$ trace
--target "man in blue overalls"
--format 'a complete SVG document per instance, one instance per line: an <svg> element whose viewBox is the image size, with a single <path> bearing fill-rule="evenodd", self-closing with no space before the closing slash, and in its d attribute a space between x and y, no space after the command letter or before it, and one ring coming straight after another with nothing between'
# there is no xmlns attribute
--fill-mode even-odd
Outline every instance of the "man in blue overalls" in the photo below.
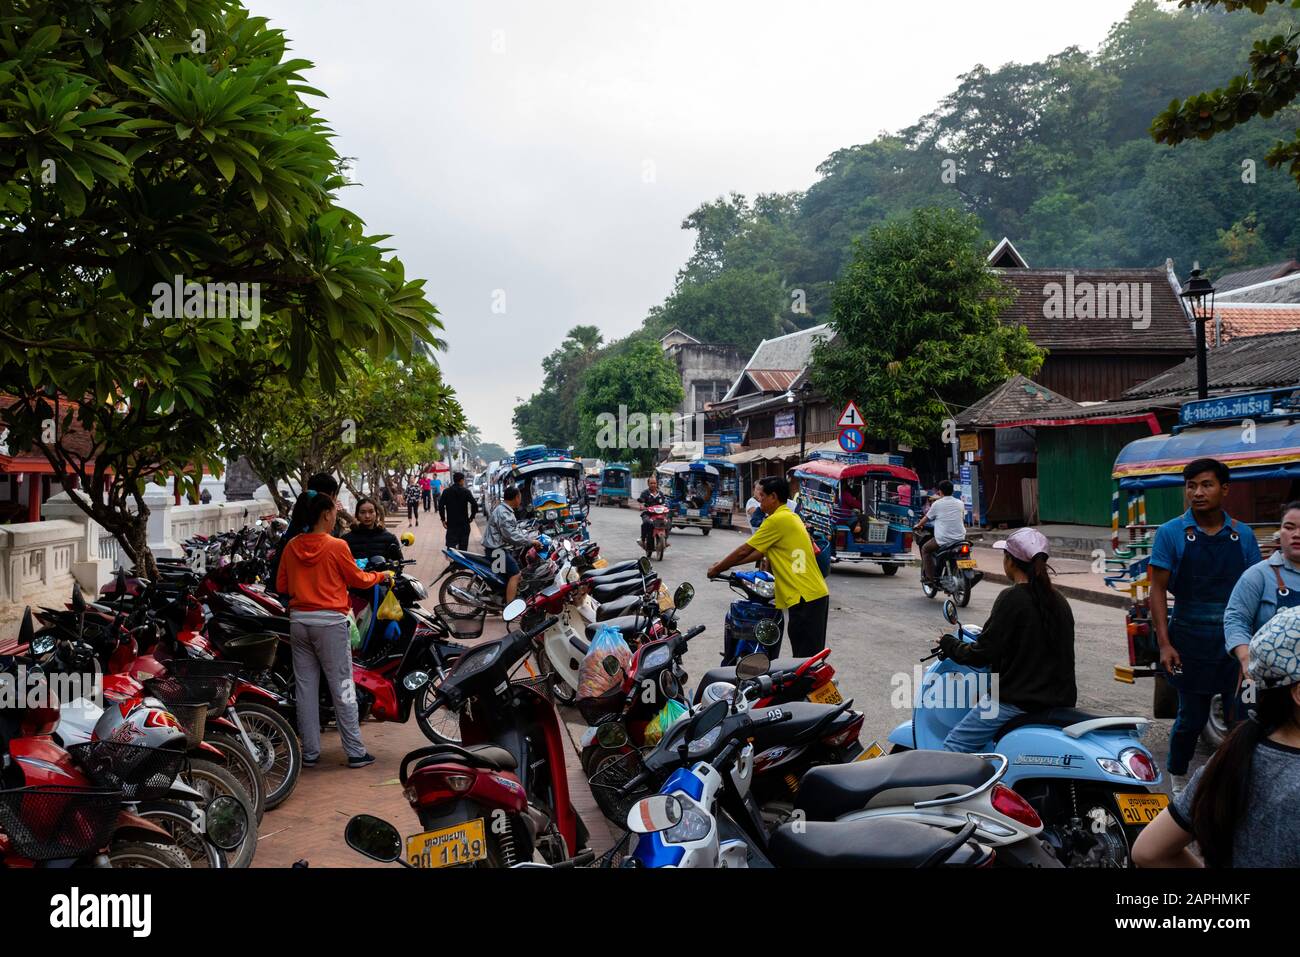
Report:
<svg viewBox="0 0 1300 957"><path fill-rule="evenodd" d="M1260 560L1261 554L1252 529L1230 517L1221 507L1228 488L1229 470L1222 462L1204 457L1188 464L1182 472L1190 508L1184 514L1163 524L1157 531L1149 563L1151 616L1159 647L1161 671L1178 694L1178 712L1171 734L1167 766L1176 791L1182 789L1198 739L1209 717L1214 695L1219 694L1232 720L1240 669L1235 657L1225 648L1224 613L1234 588L1246 569ZM1172 615L1168 614L1168 593L1178 598Z"/></svg>
<svg viewBox="0 0 1300 957"><path fill-rule="evenodd" d="M1300 606L1300 501L1294 501L1282 506L1278 549L1268 559L1251 566L1241 577L1231 595L1224 617L1225 638L1228 651L1237 657L1245 681L1251 639L1280 609Z"/></svg>

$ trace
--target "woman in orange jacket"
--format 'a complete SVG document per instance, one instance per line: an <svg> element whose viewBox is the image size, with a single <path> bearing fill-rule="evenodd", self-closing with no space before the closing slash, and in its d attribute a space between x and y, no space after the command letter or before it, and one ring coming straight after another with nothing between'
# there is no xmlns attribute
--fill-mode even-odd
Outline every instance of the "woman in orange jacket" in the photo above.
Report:
<svg viewBox="0 0 1300 957"><path fill-rule="evenodd" d="M375 762L361 740L352 665L347 614L349 610L348 588L368 588L391 577L391 573L365 572L358 568L345 541L331 535L338 510L332 497L322 492L308 491L306 522L310 530L293 538L285 549L277 572L276 589L290 596L291 643L296 687L296 702L304 765L315 766L320 756L319 677L324 671L333 703L338 728L350 768L361 768Z"/></svg>

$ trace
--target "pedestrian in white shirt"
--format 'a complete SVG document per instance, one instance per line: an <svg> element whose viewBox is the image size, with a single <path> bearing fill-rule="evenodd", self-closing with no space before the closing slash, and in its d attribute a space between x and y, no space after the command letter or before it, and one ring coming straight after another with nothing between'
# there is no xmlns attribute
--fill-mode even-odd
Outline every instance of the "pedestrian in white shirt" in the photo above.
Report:
<svg viewBox="0 0 1300 957"><path fill-rule="evenodd" d="M932 523L934 535L922 548L923 575L926 580L934 580L934 553L944 547L966 539L965 505L953 495L954 487L950 481L944 480L939 483L940 498L935 500L915 527L915 531L919 532L927 522Z"/></svg>

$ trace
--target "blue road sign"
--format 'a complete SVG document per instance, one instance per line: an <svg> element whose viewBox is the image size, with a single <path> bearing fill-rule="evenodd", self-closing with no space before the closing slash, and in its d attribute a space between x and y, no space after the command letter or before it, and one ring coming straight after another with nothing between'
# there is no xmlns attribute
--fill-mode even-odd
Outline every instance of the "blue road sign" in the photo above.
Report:
<svg viewBox="0 0 1300 957"><path fill-rule="evenodd" d="M722 432L718 433L718 442L724 444L740 444L743 440L743 434L738 431L732 431L730 432Z"/></svg>
<svg viewBox="0 0 1300 957"><path fill-rule="evenodd" d="M727 453L727 448L723 445L705 445L703 451L706 456L725 456Z"/></svg>
<svg viewBox="0 0 1300 957"><path fill-rule="evenodd" d="M852 453L860 451L864 447L865 441L865 437L861 429L852 427L841 430L839 437L839 445L845 452Z"/></svg>

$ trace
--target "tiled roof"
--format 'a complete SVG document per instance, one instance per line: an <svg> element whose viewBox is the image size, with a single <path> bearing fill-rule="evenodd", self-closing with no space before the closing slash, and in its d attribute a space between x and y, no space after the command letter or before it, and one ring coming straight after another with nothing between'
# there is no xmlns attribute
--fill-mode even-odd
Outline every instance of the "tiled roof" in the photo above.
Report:
<svg viewBox="0 0 1300 957"><path fill-rule="evenodd" d="M1235 338L1245 337L1300 330L1300 305L1248 304L1216 303L1216 323L1207 323L1207 344L1216 346Z"/></svg>
<svg viewBox="0 0 1300 957"><path fill-rule="evenodd" d="M1034 342L1054 353L1191 354L1195 347L1189 322L1164 268L1132 269L1011 269L994 269L1001 280L1014 291L1015 301L1001 316L1002 322L1023 324ZM1079 318L1089 294L1098 305L1091 311L1105 315L1101 318Z"/></svg>
<svg viewBox="0 0 1300 957"><path fill-rule="evenodd" d="M1073 417L1083 411L1084 407L1072 400L1017 374L968 408L956 417L957 425L963 427L981 426L990 427L1000 423L1051 417Z"/></svg>
<svg viewBox="0 0 1300 957"><path fill-rule="evenodd" d="M1207 358L1208 386L1214 391L1266 388L1280 388L1300 384L1300 330L1232 339L1209 351ZM1191 358L1172 369L1135 386L1125 393L1125 398L1138 398L1195 392L1197 386L1195 358Z"/></svg>
<svg viewBox="0 0 1300 957"><path fill-rule="evenodd" d="M1290 260L1226 274L1214 281L1216 292L1221 293L1277 279L1300 270L1300 262Z"/></svg>

